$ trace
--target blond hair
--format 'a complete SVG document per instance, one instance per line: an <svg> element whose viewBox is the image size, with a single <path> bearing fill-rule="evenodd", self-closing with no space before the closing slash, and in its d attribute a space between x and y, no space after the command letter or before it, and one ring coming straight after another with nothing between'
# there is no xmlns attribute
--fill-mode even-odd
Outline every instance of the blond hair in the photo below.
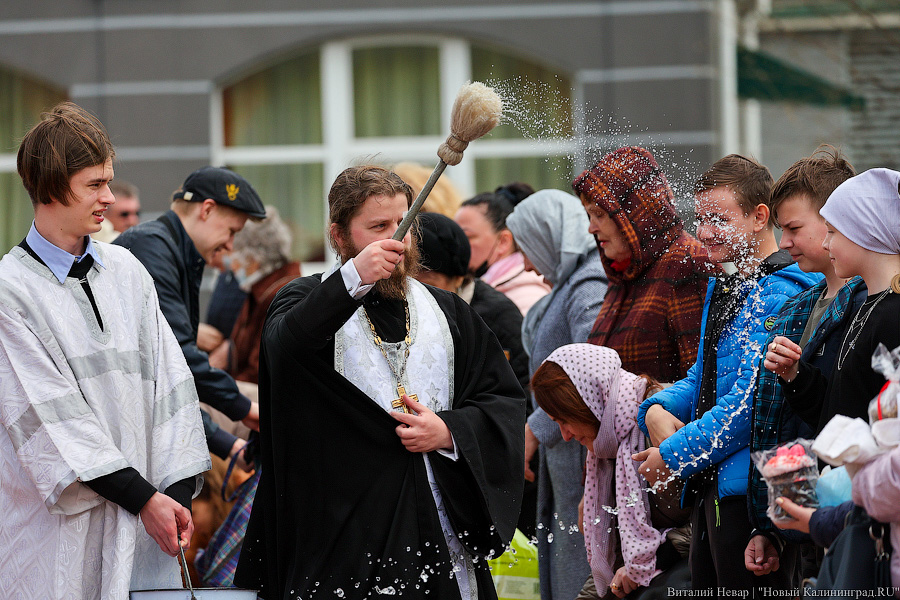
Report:
<svg viewBox="0 0 900 600"><path fill-rule="evenodd" d="M423 205L422 211L442 214L453 219L462 202L462 196L449 178L444 174L437 182ZM404 162L394 166L392 170L411 186L414 198L418 195L432 173L432 169L414 163Z"/></svg>

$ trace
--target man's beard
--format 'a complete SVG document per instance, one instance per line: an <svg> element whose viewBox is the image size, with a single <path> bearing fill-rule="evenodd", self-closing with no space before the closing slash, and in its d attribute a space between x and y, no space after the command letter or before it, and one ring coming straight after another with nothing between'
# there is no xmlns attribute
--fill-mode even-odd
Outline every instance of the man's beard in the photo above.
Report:
<svg viewBox="0 0 900 600"><path fill-rule="evenodd" d="M420 255L416 241L413 239L412 243L405 249L402 261L397 265L389 278L376 281L374 285L379 294L386 298L401 299L405 298L407 289L407 277L414 277L420 271ZM359 254L359 250L348 237L343 240L347 252L341 256L343 263Z"/></svg>

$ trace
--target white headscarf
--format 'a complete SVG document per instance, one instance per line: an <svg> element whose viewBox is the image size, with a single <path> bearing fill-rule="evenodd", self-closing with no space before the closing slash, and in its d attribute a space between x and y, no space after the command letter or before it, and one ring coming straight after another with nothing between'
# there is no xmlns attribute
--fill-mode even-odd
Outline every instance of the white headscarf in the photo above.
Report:
<svg viewBox="0 0 900 600"><path fill-rule="evenodd" d="M882 254L900 254L900 172L884 168L876 168L864 172L845 181L834 190L820 211L821 216L852 242L868 250Z"/></svg>
<svg viewBox="0 0 900 600"><path fill-rule="evenodd" d="M557 349L545 359L560 366L571 380L582 399L600 423L598 434L587 456L583 530L587 555L598 592L609 586L614 574L615 538L611 535L612 511L618 515L619 538L627 576L644 587L660 572L656 567L656 550L665 540L664 534L653 527L650 520L650 509L644 481L637 472L638 464L630 456L645 449L645 438L636 423L637 412L646 392L646 380L622 369L620 358L614 350L590 344L570 344Z"/></svg>

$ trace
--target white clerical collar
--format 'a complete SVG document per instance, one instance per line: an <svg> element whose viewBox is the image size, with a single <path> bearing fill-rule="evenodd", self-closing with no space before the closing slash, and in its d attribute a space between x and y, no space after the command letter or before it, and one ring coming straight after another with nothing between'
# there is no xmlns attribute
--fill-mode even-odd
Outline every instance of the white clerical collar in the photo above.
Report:
<svg viewBox="0 0 900 600"><path fill-rule="evenodd" d="M41 259L51 271L60 283L64 282L74 263L82 260L88 255L92 256L96 263L105 268L103 263L90 236L84 236L88 239L85 251L82 255L76 256L62 249L45 239L37 230L33 221L31 227L26 237L26 243Z"/></svg>

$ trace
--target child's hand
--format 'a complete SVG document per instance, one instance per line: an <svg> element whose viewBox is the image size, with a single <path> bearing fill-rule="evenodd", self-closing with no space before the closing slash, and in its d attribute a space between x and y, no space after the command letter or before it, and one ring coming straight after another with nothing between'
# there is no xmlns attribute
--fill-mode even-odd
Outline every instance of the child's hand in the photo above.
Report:
<svg viewBox="0 0 900 600"><path fill-rule="evenodd" d="M802 350L800 346L787 338L782 336L776 336L768 347L764 362L764 367L780 376L786 381L791 382L797 376L799 369L799 362Z"/></svg>
<svg viewBox="0 0 900 600"><path fill-rule="evenodd" d="M652 445L657 447L666 439L679 429L684 427L684 423L667 411L659 404L655 404L647 410L645 417L645 421Z"/></svg>
<svg viewBox="0 0 900 600"><path fill-rule="evenodd" d="M800 506L788 499L783 497L776 498L777 504L789 515L795 520L787 521L773 521L774 524L781 529L791 529L806 533L810 533L809 526L810 518L817 509Z"/></svg>
<svg viewBox="0 0 900 600"><path fill-rule="evenodd" d="M641 452L632 455L632 459L643 463L638 467L638 471L651 485L661 481L667 481L671 474L671 472L662 458L658 447L651 447Z"/></svg>
<svg viewBox="0 0 900 600"><path fill-rule="evenodd" d="M745 568L758 576L765 575L778 570L780 565L779 557L776 548L768 538L764 535L755 535L749 542L745 550Z"/></svg>

